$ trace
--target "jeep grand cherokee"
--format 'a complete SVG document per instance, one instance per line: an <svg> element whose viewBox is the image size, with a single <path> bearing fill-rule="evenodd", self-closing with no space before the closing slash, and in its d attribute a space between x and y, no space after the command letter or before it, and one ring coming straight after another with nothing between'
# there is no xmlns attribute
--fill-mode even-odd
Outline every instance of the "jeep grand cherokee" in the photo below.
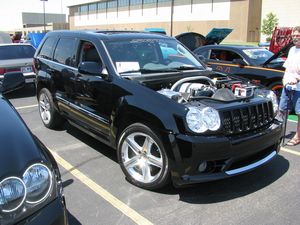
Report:
<svg viewBox="0 0 300 225"><path fill-rule="evenodd" d="M247 81L208 70L195 56L174 38L157 34L134 32L108 31L60 31L48 33L36 52L34 62L37 75L36 81L40 115L45 127L56 128L66 119L73 125L117 150L119 164L128 180L137 186L148 189L157 189L167 184L170 177L176 186L225 178L251 170L269 161L277 155L282 134L282 125L276 118L278 105L276 96L273 92L256 87Z"/></svg>

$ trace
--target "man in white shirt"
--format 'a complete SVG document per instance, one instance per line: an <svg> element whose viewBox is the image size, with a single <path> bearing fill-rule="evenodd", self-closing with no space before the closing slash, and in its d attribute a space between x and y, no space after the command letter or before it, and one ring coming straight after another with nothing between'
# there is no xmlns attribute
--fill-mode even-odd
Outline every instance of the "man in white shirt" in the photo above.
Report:
<svg viewBox="0 0 300 225"><path fill-rule="evenodd" d="M293 90L291 98L296 115L297 113L298 119L297 128L296 133L292 139L286 144L289 146L294 146L300 144L300 122L299 124L300 116L300 61L300 26L298 26L293 28L292 35L293 42L295 46L294 46L289 50L288 57L286 61L283 66L286 68L285 73L283 79L283 85L286 86L286 85L290 86ZM280 111L285 111L287 108L288 97L283 88L279 106Z"/></svg>

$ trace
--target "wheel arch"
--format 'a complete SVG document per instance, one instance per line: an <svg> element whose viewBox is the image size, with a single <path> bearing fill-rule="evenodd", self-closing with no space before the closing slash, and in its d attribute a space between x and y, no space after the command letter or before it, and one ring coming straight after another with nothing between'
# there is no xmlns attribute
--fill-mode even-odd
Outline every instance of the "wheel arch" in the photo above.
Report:
<svg viewBox="0 0 300 225"><path fill-rule="evenodd" d="M115 139L115 146L117 147L120 137L125 128L135 123L140 123L145 125L150 128L153 129L156 134L161 137L161 140L165 147L167 152L168 156L173 158L173 153L171 150L171 145L169 140L168 135L171 131L167 129L165 125L160 118L159 119L156 115L139 108L133 106L127 105L121 107L116 114L116 116L113 121L112 124L112 129L114 133Z"/></svg>

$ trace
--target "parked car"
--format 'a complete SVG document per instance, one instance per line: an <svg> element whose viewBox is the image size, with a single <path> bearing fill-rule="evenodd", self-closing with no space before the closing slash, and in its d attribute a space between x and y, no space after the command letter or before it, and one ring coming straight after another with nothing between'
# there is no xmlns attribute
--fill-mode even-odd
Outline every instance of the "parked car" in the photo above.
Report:
<svg viewBox="0 0 300 225"><path fill-rule="evenodd" d="M281 92L282 88L282 80L284 73L284 69L283 65L284 61L282 58L274 57L273 58L274 54L268 50L263 48L251 46L233 45L205 45L207 46L200 47L194 50L194 52L197 56L202 58L205 63L214 70L222 72L228 74L234 74L248 79L253 82L262 84L274 91L279 96Z"/></svg>
<svg viewBox="0 0 300 225"><path fill-rule="evenodd" d="M31 133L20 116L12 105L2 94L19 88L26 83L22 73L10 73L4 75L3 82L0 82L0 144L1 142L0 151L0 225L16 224L33 225L39 224L50 225L64 225L68 224L64 197L62 183L58 167L54 159L46 147L40 142L38 138Z"/></svg>
<svg viewBox="0 0 300 225"><path fill-rule="evenodd" d="M13 72L17 71L22 72L25 77L26 83L34 83L35 79L35 73L33 67L33 57L35 52L35 48L32 45L24 43L17 43L19 44L13 43L15 44L0 44L0 80L3 79L4 74L8 72Z"/></svg>
<svg viewBox="0 0 300 225"><path fill-rule="evenodd" d="M286 52L286 47L282 49L275 54L264 48L252 46L234 45L224 45L220 44L225 38L229 34L230 30L223 31L223 29L215 30L216 35L208 35L205 37L200 34L191 32L178 35L176 38L180 41L199 57L210 67L214 70L229 74L234 74L248 79L251 81L264 85L274 91L279 98L282 88L282 80L284 72L283 64L285 60L280 57ZM193 39L203 40L196 45L191 44Z"/></svg>
<svg viewBox="0 0 300 225"><path fill-rule="evenodd" d="M171 177L175 186L226 178L249 171L269 161L277 155L282 135L282 123L276 119L278 106L276 96L272 91L258 88L239 79L206 69L205 65L187 49L175 39L167 36L149 33L108 31L55 31L47 34L37 51L34 58L37 71L37 95L41 119L47 128L58 128L66 118L71 124L117 150L118 161L125 175L130 182L140 187L148 189L157 189L166 185Z"/></svg>

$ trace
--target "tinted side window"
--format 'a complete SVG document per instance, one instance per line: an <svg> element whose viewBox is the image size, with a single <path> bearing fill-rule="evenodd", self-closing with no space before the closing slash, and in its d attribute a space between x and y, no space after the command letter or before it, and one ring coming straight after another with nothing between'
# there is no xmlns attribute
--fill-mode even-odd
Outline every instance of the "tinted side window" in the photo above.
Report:
<svg viewBox="0 0 300 225"><path fill-rule="evenodd" d="M210 56L210 59L225 61L232 62L234 58L235 59L241 59L243 58L236 53L231 51L219 49L213 49Z"/></svg>
<svg viewBox="0 0 300 225"><path fill-rule="evenodd" d="M75 53L76 39L68 38L61 38L59 41L55 50L54 57L54 61L58 62L59 63L74 67L76 67L76 60Z"/></svg>
<svg viewBox="0 0 300 225"><path fill-rule="evenodd" d="M195 51L195 54L199 56L202 56L207 59L209 56L209 50L207 49L203 50L201 50Z"/></svg>
<svg viewBox="0 0 300 225"><path fill-rule="evenodd" d="M49 37L44 43L39 54L40 57L47 59L52 59L52 56L53 50L55 46L54 46L56 42L56 39L53 37Z"/></svg>

